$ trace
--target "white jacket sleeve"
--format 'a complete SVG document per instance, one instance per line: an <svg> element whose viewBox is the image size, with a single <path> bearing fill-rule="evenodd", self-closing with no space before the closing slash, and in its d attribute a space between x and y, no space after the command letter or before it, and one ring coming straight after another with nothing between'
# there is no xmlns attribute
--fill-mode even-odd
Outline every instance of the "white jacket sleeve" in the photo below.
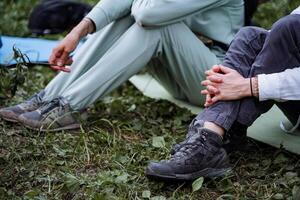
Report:
<svg viewBox="0 0 300 200"><path fill-rule="evenodd" d="M264 74L258 75L259 95L259 100L262 101L271 99L274 100L279 101L296 100L300 100L300 67L297 68L284 70L284 72L269 74L268 75ZM291 14L300 14L300 6L294 10Z"/></svg>
<svg viewBox="0 0 300 200"><path fill-rule="evenodd" d="M101 0L88 14L86 17L90 19L94 22L96 30L97 31L101 29L113 21L117 19L125 16L129 14L131 9L132 4L134 0Z"/></svg>
<svg viewBox="0 0 300 200"><path fill-rule="evenodd" d="M300 67L296 67L298 68L288 69L283 72L270 74L264 74L258 75L259 95L259 100L262 101L272 99L278 101L296 100L300 100Z"/></svg>
<svg viewBox="0 0 300 200"><path fill-rule="evenodd" d="M300 6L296 8L291 14L300 14Z"/></svg>
<svg viewBox="0 0 300 200"><path fill-rule="evenodd" d="M199 13L215 7L219 7L226 4L230 2L230 0L164 0L154 1L136 0L132 7L132 13L137 23L142 25L149 26L160 26L169 24L177 22L182 20L189 15L191 15Z"/></svg>

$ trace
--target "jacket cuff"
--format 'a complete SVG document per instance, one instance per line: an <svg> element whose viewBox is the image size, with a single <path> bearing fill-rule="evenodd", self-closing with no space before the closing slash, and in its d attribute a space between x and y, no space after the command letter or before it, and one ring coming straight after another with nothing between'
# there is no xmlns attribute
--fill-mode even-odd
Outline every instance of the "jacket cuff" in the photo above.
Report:
<svg viewBox="0 0 300 200"><path fill-rule="evenodd" d="M93 21L93 22L95 26L95 31L99 31L100 30L104 27L109 24L109 22L107 18L106 14L102 8L98 6L95 7L84 17L88 18Z"/></svg>
<svg viewBox="0 0 300 200"><path fill-rule="evenodd" d="M258 79L259 95L259 99L260 101L271 100L271 99L275 100L279 100L280 98L280 82L277 74L267 74L269 75L264 74L260 74L259 76L258 74Z"/></svg>

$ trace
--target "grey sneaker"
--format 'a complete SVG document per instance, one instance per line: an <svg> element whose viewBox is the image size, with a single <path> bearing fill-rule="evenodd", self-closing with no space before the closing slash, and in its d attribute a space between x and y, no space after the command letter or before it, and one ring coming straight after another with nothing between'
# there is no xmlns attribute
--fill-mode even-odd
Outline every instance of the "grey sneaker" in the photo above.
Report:
<svg viewBox="0 0 300 200"><path fill-rule="evenodd" d="M30 98L24 102L17 105L5 108L0 109L0 118L1 118L7 121L13 122L17 122L18 120L19 115L20 115L26 112L30 112L35 110L39 108L42 104L42 99L45 93L44 90L43 90L38 93L37 93Z"/></svg>
<svg viewBox="0 0 300 200"><path fill-rule="evenodd" d="M80 123L78 119L79 116L85 119L85 113L72 110L67 102L63 98L59 97L49 102L44 104L43 106L38 109L34 111L25 113L19 116L18 119L24 126L30 129L42 131L56 131L72 129L76 129L80 127Z"/></svg>
<svg viewBox="0 0 300 200"><path fill-rule="evenodd" d="M190 136L181 144L179 149L173 154L169 160L165 160L158 162L151 162L146 169L146 175L150 178L167 181L191 181L196 179L200 177L207 177L212 178L216 177L223 176L230 172L231 170L228 157L226 152L221 145L223 144L222 139L219 135L214 132L204 128L200 128L197 133Z"/></svg>

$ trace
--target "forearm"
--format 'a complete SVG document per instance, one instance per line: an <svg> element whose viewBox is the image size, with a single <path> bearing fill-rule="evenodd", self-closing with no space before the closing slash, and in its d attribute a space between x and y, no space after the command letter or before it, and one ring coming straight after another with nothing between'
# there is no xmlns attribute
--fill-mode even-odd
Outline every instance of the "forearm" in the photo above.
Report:
<svg viewBox="0 0 300 200"><path fill-rule="evenodd" d="M259 97L260 101L268 100L270 99L279 101L294 100L300 100L300 92L299 88L300 84L300 67L296 67L298 68L288 69L279 73L268 74L264 74L258 75L259 93Z"/></svg>
<svg viewBox="0 0 300 200"><path fill-rule="evenodd" d="M238 92L237 96L240 98L250 97L252 96L256 97L257 95L257 93L253 91L258 91L255 89L255 85L257 85L257 79L255 78L245 78L238 83L237 92Z"/></svg>
<svg viewBox="0 0 300 200"><path fill-rule="evenodd" d="M189 0L185 1L179 0L161 0L152 4L142 1L134 4L132 8L132 14L137 22L138 23L145 26L160 26L174 23L182 20L188 16L200 13L212 8L219 7L228 3L230 1L228 0Z"/></svg>
<svg viewBox="0 0 300 200"><path fill-rule="evenodd" d="M95 31L101 30L104 27L110 23L116 20L129 14L130 12L133 0L101 0L88 14L86 17L93 21L95 25Z"/></svg>
<svg viewBox="0 0 300 200"><path fill-rule="evenodd" d="M258 98L259 96L259 90L258 79L257 77L254 77L250 78L244 78L244 80L239 83L240 87L240 94L238 94L239 96L243 98L246 97L253 97Z"/></svg>
<svg viewBox="0 0 300 200"><path fill-rule="evenodd" d="M79 39L86 36L87 35L91 33L95 30L93 22L89 19L88 18L84 18L77 26L73 28L69 34L73 34L77 36Z"/></svg>

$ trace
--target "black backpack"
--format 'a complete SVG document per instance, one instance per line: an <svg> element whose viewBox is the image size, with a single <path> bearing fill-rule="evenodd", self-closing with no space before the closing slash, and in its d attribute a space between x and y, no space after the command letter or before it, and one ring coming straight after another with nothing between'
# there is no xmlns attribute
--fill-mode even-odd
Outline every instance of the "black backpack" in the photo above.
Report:
<svg viewBox="0 0 300 200"><path fill-rule="evenodd" d="M48 34L52 34L61 33L65 31L68 31L78 24L83 18L92 8L92 6L85 4L77 2L66 0L43 0L40 4L35 7L30 15L29 20L28 27L33 34L41 35Z"/></svg>
<svg viewBox="0 0 300 200"><path fill-rule="evenodd" d="M256 11L259 4L259 0L244 0L245 10L245 26L249 26L254 25L252 21L252 18L255 12Z"/></svg>

